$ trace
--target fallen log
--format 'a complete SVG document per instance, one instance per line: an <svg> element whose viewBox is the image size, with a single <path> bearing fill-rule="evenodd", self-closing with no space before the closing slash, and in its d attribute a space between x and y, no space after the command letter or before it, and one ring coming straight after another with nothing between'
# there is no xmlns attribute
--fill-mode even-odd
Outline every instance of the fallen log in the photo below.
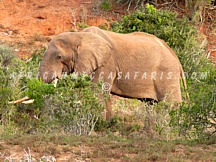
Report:
<svg viewBox="0 0 216 162"><path fill-rule="evenodd" d="M30 104L34 102L34 100L33 99L29 100L31 99L27 96L26 96L22 98L17 100L8 102L10 104L17 104L21 103L26 104Z"/></svg>
<svg viewBox="0 0 216 162"><path fill-rule="evenodd" d="M24 101L21 103L26 104L32 104L34 101L34 99L31 99L29 100Z"/></svg>
<svg viewBox="0 0 216 162"><path fill-rule="evenodd" d="M34 101L34 99L31 99L27 96L26 96L22 98L17 100L8 102L8 104L17 104L21 103L26 104L32 104ZM57 85L58 80L56 77L53 81L54 87L58 86Z"/></svg>

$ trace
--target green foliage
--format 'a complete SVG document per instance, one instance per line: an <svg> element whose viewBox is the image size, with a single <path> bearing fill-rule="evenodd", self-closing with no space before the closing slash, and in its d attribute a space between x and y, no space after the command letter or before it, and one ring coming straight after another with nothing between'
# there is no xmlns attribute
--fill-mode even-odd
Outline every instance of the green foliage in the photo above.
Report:
<svg viewBox="0 0 216 162"><path fill-rule="evenodd" d="M91 82L90 78L85 75L78 77L74 74L69 75L71 76L66 76L62 79L60 79L58 86L55 90L55 94L51 95L47 100L46 106L49 115L46 117L51 118L51 122L47 124L49 125L63 131L68 132L79 135L84 134L90 134L94 129L95 125L99 118L101 118L101 114L104 109L104 105L105 101L102 93L100 85L96 85Z"/></svg>
<svg viewBox="0 0 216 162"><path fill-rule="evenodd" d="M146 32L155 35L160 38L164 40L177 54L185 72L187 81L188 88L188 92L190 96L190 101L185 100L178 110L174 110L170 112L171 118L170 125L177 127L180 131L182 133L185 135L205 136L205 133L213 134L216 133L216 89L215 85L216 81L216 69L212 63L205 57L205 47L201 43L197 41L198 33L197 35L197 30L193 24L186 18L177 18L176 14L172 12L164 10L159 11L155 9L152 5L146 4L144 12L140 11L136 11L130 14L123 17L120 23L117 22L113 23L112 30L116 32L124 33L128 33L137 31Z"/></svg>
<svg viewBox="0 0 216 162"><path fill-rule="evenodd" d="M82 22L78 24L78 27L82 29L89 27L87 26L89 25L85 23L87 22L83 22L82 20Z"/></svg>
<svg viewBox="0 0 216 162"><path fill-rule="evenodd" d="M137 31L146 32L155 35L160 38L167 42L169 46L173 48L173 47L183 49L187 46L190 48L193 46L193 43L185 44L185 42L189 37L193 37L195 39L194 37L195 29L194 27L187 25L190 24L186 18L182 19L178 19L176 14L175 13L164 10L158 11L153 7L153 5L146 4L145 12L141 11L136 11L130 14L123 17L120 23L115 23L113 27L113 31L123 33L128 33Z"/></svg>
<svg viewBox="0 0 216 162"><path fill-rule="evenodd" d="M29 62L25 63L25 62L20 60L20 59L15 58L13 53L13 49L6 45L1 45L0 48L0 76L1 74L0 81L0 113L1 119L0 123L3 127L8 133L13 133L17 131L17 127L16 127L18 123L14 122L17 117L17 111L18 111L14 105L10 105L7 103L11 100L15 100L21 98L24 93L25 88L24 83L27 77L28 78L33 76L33 74L37 73L35 68L34 70L35 66L28 66L32 63Z"/></svg>
<svg viewBox="0 0 216 162"><path fill-rule="evenodd" d="M100 7L105 11L107 11L111 9L112 8L112 4L109 0L105 0L101 2L100 3Z"/></svg>
<svg viewBox="0 0 216 162"><path fill-rule="evenodd" d="M13 56L13 50L7 46L1 46L0 49L1 54L0 61L0 112L1 120L0 124L5 131L1 132L7 134L21 133L46 132L53 132L57 131L68 132L79 135L84 134L90 134L94 129L96 122L100 120L102 123L101 114L104 109L105 97L102 92L101 87L101 83L96 85L91 82L90 78L85 75L79 77L74 74L65 77L59 80L59 83L56 89L52 84L46 84L37 79L38 68L44 49L40 51L36 51L32 58L26 61L26 62L11 56ZM19 99L25 96L31 97L29 99L34 99L34 103L29 105L20 104L14 105L8 104L9 101Z"/></svg>
<svg viewBox="0 0 216 162"><path fill-rule="evenodd" d="M27 89L26 94L29 98L34 99L36 99L34 103L35 106L37 107L41 107L44 101L44 96L51 94L54 94L54 86L51 84L45 84L40 80L36 79L38 78L34 78L30 80L29 79L27 83L28 91Z"/></svg>
<svg viewBox="0 0 216 162"><path fill-rule="evenodd" d="M3 44L1 45L0 46L0 59L1 65L2 67L6 67L7 65L11 64L12 58L14 57L13 50L13 49L8 46L9 45Z"/></svg>

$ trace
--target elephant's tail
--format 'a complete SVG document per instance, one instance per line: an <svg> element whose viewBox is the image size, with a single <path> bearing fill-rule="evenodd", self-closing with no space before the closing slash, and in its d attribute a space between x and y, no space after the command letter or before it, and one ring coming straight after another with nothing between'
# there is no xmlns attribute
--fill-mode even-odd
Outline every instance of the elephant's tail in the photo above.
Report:
<svg viewBox="0 0 216 162"><path fill-rule="evenodd" d="M185 93L186 93L186 98L189 100L190 99L189 94L187 90L187 87L186 78L182 67L180 63L180 74L182 81Z"/></svg>

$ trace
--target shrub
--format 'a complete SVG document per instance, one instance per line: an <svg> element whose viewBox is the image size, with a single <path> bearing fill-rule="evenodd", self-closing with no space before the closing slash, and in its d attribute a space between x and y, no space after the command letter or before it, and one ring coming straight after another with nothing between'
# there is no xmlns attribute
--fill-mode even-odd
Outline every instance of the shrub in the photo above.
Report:
<svg viewBox="0 0 216 162"><path fill-rule="evenodd" d="M185 136L187 133L201 136L205 134L206 130L211 134L214 134L216 131L216 112L216 108L215 104L216 100L216 89L215 85L216 79L216 69L213 65L205 56L205 47L197 39L198 37L197 30L193 24L186 18L177 18L176 14L172 12L164 10L159 11L155 9L152 5L146 4L144 12L140 11L136 11L130 14L123 17L120 23L117 22L113 23L112 28L113 31L122 33L126 33L138 31L145 32L155 35L160 38L164 40L177 54L179 58L185 72L188 86L188 90L190 97L190 101L185 100L184 102L178 110L174 110L170 112L171 118L170 124L175 127L179 128L180 132L184 132Z"/></svg>
<svg viewBox="0 0 216 162"><path fill-rule="evenodd" d="M66 76L60 80L57 89L51 84L46 84L37 79L38 68L41 57L44 50L38 51L27 61L23 61L14 57L13 56L13 49L6 46L0 46L0 53L1 51L0 60L0 107L1 125L5 131L0 132L4 134L43 132L52 132L59 131L68 132L79 135L84 134L90 134L94 129L95 125L98 120L102 121L101 114L104 109L105 97L102 92L101 84L96 85L92 83L88 77L84 75L78 77L74 75ZM34 103L30 105L25 105L21 104L13 105L8 104L9 101L19 99L25 96L27 96L34 100Z"/></svg>
<svg viewBox="0 0 216 162"><path fill-rule="evenodd" d="M27 132L35 130L48 133L53 132L59 131L76 135L90 134L94 131L95 125L99 120L97 119L103 120L101 115L104 110L105 99L102 93L101 86L99 85L95 85L91 82L89 77L83 75L79 77L73 77L76 75L72 74L70 76L66 76L59 80L57 88L54 89L53 84L46 84L41 82L36 79L32 79L28 81L28 85L26 94L31 98L35 99L34 105L27 105L24 112L21 112L24 114L30 110L33 113L37 120L33 119L29 116L22 119L25 126Z"/></svg>
<svg viewBox="0 0 216 162"><path fill-rule="evenodd" d="M0 81L0 123L5 132L0 132L8 134L7 133L11 134L15 133L19 130L18 126L22 123L17 122L23 114L20 114L20 105L11 105L7 103L12 100L16 100L21 98L24 97L26 90L26 86L27 80L29 80L37 76L38 67L40 58L40 54L38 54L43 52L37 50L31 59L26 61L26 62L16 58L13 52L14 50L7 45L1 45L0 48L0 76L1 74ZM28 113L27 111L26 114Z"/></svg>
<svg viewBox="0 0 216 162"><path fill-rule="evenodd" d="M110 1L106 0L105 0L101 2L100 1L100 6L103 10L107 11L111 9L112 7L112 3Z"/></svg>
<svg viewBox="0 0 216 162"><path fill-rule="evenodd" d="M196 33L196 29L192 26L187 24L192 24L186 18L180 19L178 19L176 14L172 12L164 10L159 11L151 5L147 4L146 3L145 11L139 11L139 10L132 13L123 17L120 23L115 22L113 25L113 31L123 33L128 33L137 31L146 32L155 35L160 38L164 40L170 47L183 49L187 47L188 48L192 48L193 46L193 42L195 39L194 34ZM187 43L189 43L190 44L185 44L186 40L191 37L192 41Z"/></svg>
<svg viewBox="0 0 216 162"><path fill-rule="evenodd" d="M58 87L55 90L55 94L51 95L47 98L45 102L46 106L46 111L47 115L43 116L48 118L46 125L53 129L57 130L61 130L65 132L69 132L78 135L87 134L91 134L94 129L96 123L97 123L98 119L102 117L101 115L104 109L104 97L102 93L101 86L93 84L90 80L90 78L85 75L81 75L80 77L76 77L73 73L69 76L67 76L59 81Z"/></svg>
<svg viewBox="0 0 216 162"><path fill-rule="evenodd" d="M9 114L13 114L13 109L8 110L7 107L7 101L12 97L15 92L16 94L16 85L14 87L13 83L13 81L15 85L16 83L16 81L12 80L11 75L11 65L14 58L13 49L8 46L9 45L4 45L0 45L0 84L0 106L1 122L4 123L8 123L7 119L11 117L10 116L8 113L8 112L12 112ZM12 89L13 87L15 89ZM11 86L12 88L10 88Z"/></svg>

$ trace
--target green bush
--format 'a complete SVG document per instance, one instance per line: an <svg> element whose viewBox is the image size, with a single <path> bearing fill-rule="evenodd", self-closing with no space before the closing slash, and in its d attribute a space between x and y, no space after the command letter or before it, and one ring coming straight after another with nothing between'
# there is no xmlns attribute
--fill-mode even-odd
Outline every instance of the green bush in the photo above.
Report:
<svg viewBox="0 0 216 162"><path fill-rule="evenodd" d="M90 78L85 75L81 75L80 78L73 74L69 76L64 76L66 77L60 80L54 94L49 96L45 102L46 106L46 114L47 112L46 118L49 118L48 122L50 122L45 125L51 128L57 130L61 130L65 132L70 132L77 135L87 134L91 134L98 120L102 118L102 113L104 109L105 98L102 93L101 86L99 85L95 85L91 82Z"/></svg>
<svg viewBox="0 0 216 162"><path fill-rule="evenodd" d="M100 1L100 6L103 10L107 11L111 9L112 8L112 4L109 0L105 0L101 2Z"/></svg>
<svg viewBox="0 0 216 162"><path fill-rule="evenodd" d="M0 132L3 133L8 133L10 134L17 133L18 130L22 130L19 127L21 123L19 123L21 115L22 116L26 116L29 112L25 112L25 115L24 114L20 114L21 108L20 110L20 105L12 105L7 102L11 101L16 100L21 98L24 97L27 89L27 81L33 78L37 77L39 61L42 59L40 59L41 54L44 50L40 51L36 51L32 58L26 61L24 61L18 58L16 58L13 52L14 50L10 47L7 45L1 45L0 48L0 88L0 124L4 131Z"/></svg>
<svg viewBox="0 0 216 162"><path fill-rule="evenodd" d="M178 19L176 14L175 13L164 10L159 11L151 5L147 4L146 3L145 11L136 11L128 15L124 16L123 17L120 23L115 22L113 25L113 31L123 33L128 33L137 31L146 32L155 35L160 38L167 42L170 47L173 48L178 48L183 49L187 47L188 48L192 48L193 46L193 42L195 39L195 35L196 31L195 27L187 24L192 24L186 18L180 19ZM190 43L188 44L184 44L189 37L192 41L187 43Z"/></svg>
<svg viewBox="0 0 216 162"><path fill-rule="evenodd" d="M59 83L56 89L52 84L46 84L37 79L38 67L41 60L44 49L40 51L36 51L34 55L27 61L23 61L13 56L13 49L5 45L0 47L0 89L0 124L4 131L0 132L3 134L31 133L38 132L53 132L57 131L68 132L79 135L84 134L90 134L94 129L95 125L99 119L103 122L101 113L104 111L105 97L102 92L101 83L97 85L93 84L87 76L83 75L79 77L74 75L66 76L58 81ZM29 105L19 104L13 105L7 103L10 101L19 99L25 96L27 96L34 100L34 103Z"/></svg>
<svg viewBox="0 0 216 162"><path fill-rule="evenodd" d="M124 33L128 33L137 31L146 32L155 35L160 38L164 40L177 54L179 58L185 72L187 81L188 88L188 92L190 96L190 101L185 100L180 108L181 109L170 111L171 119L170 125L179 128L180 132L184 133L186 135L193 134L197 136L203 136L207 132L213 135L216 131L216 89L215 85L216 81L216 69L212 63L205 57L205 47L197 40L198 36L197 30L193 23L186 18L177 18L176 14L172 12L164 10L159 11L152 6L153 5L146 4L144 12L140 11L136 11L128 15L124 16L120 23L116 22L112 24L112 30L116 32Z"/></svg>

